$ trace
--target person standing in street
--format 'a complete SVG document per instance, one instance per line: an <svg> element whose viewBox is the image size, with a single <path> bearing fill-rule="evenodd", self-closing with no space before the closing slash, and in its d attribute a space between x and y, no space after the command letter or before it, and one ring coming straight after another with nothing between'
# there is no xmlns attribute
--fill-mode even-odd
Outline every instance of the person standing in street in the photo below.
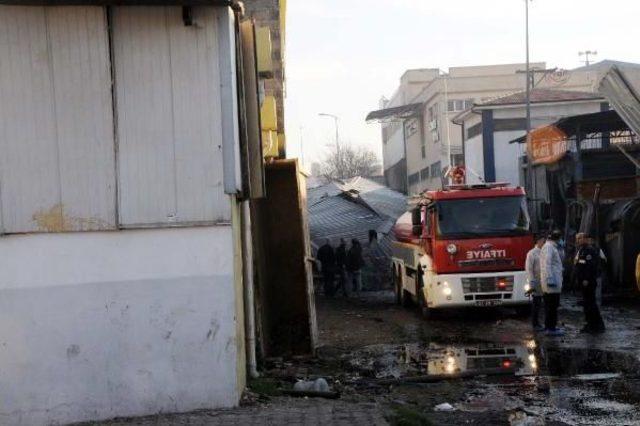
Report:
<svg viewBox="0 0 640 426"><path fill-rule="evenodd" d="M359 293L362 289L362 279L361 270L364 265L364 261L362 251L362 247L360 243L357 239L352 239L352 243L347 255L347 267L353 291Z"/></svg>
<svg viewBox="0 0 640 426"><path fill-rule="evenodd" d="M532 325L535 331L542 331L546 328L540 324L540 315L543 305L543 294L541 284L541 277L540 258L541 250L546 240L544 236L539 236L536 241L535 245L528 253L526 259L525 267L527 275L527 281L529 288L527 293L532 297Z"/></svg>
<svg viewBox="0 0 640 426"><path fill-rule="evenodd" d="M340 244L337 248L335 253L336 257L336 271L338 282L335 292L342 290L344 297L348 297L349 292L347 284L346 270L347 256L346 242L345 242L344 238L340 238Z"/></svg>
<svg viewBox="0 0 640 426"><path fill-rule="evenodd" d="M329 239L325 239L325 244L320 247L317 254L317 258L320 262L321 266L321 271L323 279L323 285L324 295L327 297L332 297L334 292L334 283L336 259L335 253Z"/></svg>
<svg viewBox="0 0 640 426"><path fill-rule="evenodd" d="M554 230L550 235L548 239L543 246L540 254L541 286L543 294L545 309L545 326L546 334L552 336L559 336L564 334L563 330L557 327L557 321L558 317L557 312L559 307L563 281L563 269L562 260L558 249L558 245L562 235L559 230Z"/></svg>
<svg viewBox="0 0 640 426"><path fill-rule="evenodd" d="M586 325L582 328L581 333L601 333L605 331L605 326L599 310L596 298L596 292L598 285L598 280L600 269L600 262L601 258L600 251L595 245L595 241L590 235L584 234L579 234L576 239L579 248L575 258L574 266L577 282L582 291L583 299L583 303Z"/></svg>

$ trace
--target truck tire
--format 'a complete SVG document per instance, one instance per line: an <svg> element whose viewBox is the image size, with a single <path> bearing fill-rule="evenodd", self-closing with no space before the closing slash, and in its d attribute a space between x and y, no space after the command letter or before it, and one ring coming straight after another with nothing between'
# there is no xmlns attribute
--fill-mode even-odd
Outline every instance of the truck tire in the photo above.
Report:
<svg viewBox="0 0 640 426"><path fill-rule="evenodd" d="M427 320L436 318L437 311L433 309L428 307L427 301L425 298L423 288L424 287L423 280L423 272L421 267L419 267L416 273L416 291L417 305L419 310L422 317Z"/></svg>

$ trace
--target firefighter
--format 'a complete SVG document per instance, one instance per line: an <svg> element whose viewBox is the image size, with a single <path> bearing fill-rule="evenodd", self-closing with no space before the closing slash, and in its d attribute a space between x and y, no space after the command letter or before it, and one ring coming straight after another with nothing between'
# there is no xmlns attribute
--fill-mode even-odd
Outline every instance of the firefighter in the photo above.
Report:
<svg viewBox="0 0 640 426"><path fill-rule="evenodd" d="M317 259L320 261L323 280L323 287L325 296L329 297L333 296L334 290L334 283L336 259L335 253L329 239L325 239L325 244L320 247L317 254Z"/></svg>
<svg viewBox="0 0 640 426"><path fill-rule="evenodd" d="M579 246L574 263L576 278L583 295L583 305L586 323L580 332L585 333L600 333L605 331L605 326L598 307L596 297L596 292L598 285L598 279L600 271L600 266L601 256L600 251L595 245L594 239L589 234L579 234L576 239Z"/></svg>
<svg viewBox="0 0 640 426"><path fill-rule="evenodd" d="M552 336L559 336L564 334L563 330L557 327L557 311L559 307L563 281L563 269L562 260L559 251L558 246L562 236L560 230L554 230L550 235L548 239L542 247L540 257L541 281L541 286L543 293L545 312L545 326L546 334Z"/></svg>
<svg viewBox="0 0 640 426"><path fill-rule="evenodd" d="M540 256L541 250L546 241L545 236L539 236L536 241L535 245L528 253L526 259L525 267L527 274L527 282L529 287L527 293L532 299L532 325L535 331L542 331L546 328L540 324L540 315L543 305L543 294L541 284Z"/></svg>
<svg viewBox="0 0 640 426"><path fill-rule="evenodd" d="M348 291L346 272L347 253L346 244L344 238L340 238L340 244L335 251L336 261L336 270L338 282L335 292L342 290L344 297L348 297L349 289Z"/></svg>

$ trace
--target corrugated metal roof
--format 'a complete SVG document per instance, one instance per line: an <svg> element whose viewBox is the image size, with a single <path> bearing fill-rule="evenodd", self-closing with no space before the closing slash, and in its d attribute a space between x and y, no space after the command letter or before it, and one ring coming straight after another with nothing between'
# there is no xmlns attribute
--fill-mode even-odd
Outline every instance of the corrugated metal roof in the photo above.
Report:
<svg viewBox="0 0 640 426"><path fill-rule="evenodd" d="M388 119L401 118L407 118L416 115L419 111L423 105L422 103L411 103L413 104L404 105L395 107L372 111L366 116L366 121L372 121Z"/></svg>
<svg viewBox="0 0 640 426"><path fill-rule="evenodd" d="M602 99L604 98L596 93L580 91L559 90L551 89L533 89L530 95L531 103L540 103L563 102ZM522 91L492 99L477 105L481 107L486 106L492 106L511 105L524 104L526 101L526 92Z"/></svg>
<svg viewBox="0 0 640 426"><path fill-rule="evenodd" d="M606 73L601 80L599 84L599 88L600 92L605 94L610 103L620 116L633 131L636 135L640 135L640 96L629 82L625 76L617 66L612 66Z"/></svg>
<svg viewBox="0 0 640 426"><path fill-rule="evenodd" d="M315 250L324 243L324 239L329 238L334 246L338 245L341 237L349 244L351 239L357 239L362 243L365 260L364 281L367 288L380 288L386 285L390 279L389 260L391 253L391 244L395 237L392 230L397 218L407 210L406 196L365 178L357 177L344 182L332 182L309 190L308 195L309 225L312 244ZM376 230L380 241L369 243L369 230Z"/></svg>

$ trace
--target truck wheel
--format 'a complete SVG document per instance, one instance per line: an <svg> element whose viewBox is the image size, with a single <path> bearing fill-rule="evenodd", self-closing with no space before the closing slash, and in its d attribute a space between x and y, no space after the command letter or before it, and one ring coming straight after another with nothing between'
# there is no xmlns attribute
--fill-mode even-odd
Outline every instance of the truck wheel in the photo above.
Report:
<svg viewBox="0 0 640 426"><path fill-rule="evenodd" d="M425 298L423 290L424 285L423 282L423 275L422 268L419 267L416 273L416 286L417 304L420 311L421 316L425 319L433 319L437 312L433 309L428 307L427 301Z"/></svg>
<svg viewBox="0 0 640 426"><path fill-rule="evenodd" d="M523 306L519 306L515 307L516 315L519 317L526 317L531 316L532 309L531 305L521 305Z"/></svg>
<svg viewBox="0 0 640 426"><path fill-rule="evenodd" d="M396 299L396 304L402 305L403 301L403 295L402 280L400 275L399 268L395 264L393 267L393 278L394 288Z"/></svg>

